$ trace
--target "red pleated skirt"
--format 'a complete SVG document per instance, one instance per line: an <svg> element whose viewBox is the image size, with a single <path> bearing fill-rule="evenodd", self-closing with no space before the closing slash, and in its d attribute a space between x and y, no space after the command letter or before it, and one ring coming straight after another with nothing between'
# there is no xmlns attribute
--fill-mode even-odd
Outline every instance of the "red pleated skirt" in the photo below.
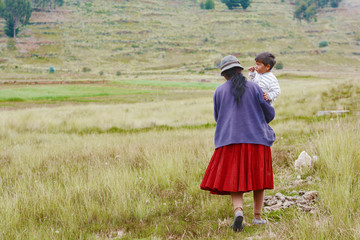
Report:
<svg viewBox="0 0 360 240"><path fill-rule="evenodd" d="M271 148L263 145L251 144L230 144L216 149L210 161L200 186L204 190L208 190L211 194L228 195L232 192L245 192L263 189L273 189L273 176L272 165Z"/></svg>

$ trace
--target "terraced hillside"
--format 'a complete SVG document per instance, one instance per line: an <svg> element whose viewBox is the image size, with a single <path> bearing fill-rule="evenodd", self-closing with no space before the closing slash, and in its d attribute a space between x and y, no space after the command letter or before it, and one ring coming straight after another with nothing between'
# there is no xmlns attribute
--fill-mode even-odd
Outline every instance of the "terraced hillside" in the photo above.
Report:
<svg viewBox="0 0 360 240"><path fill-rule="evenodd" d="M272 51L284 65L284 72L334 72L349 69L359 72L360 50L360 23L358 19L360 3L354 0L344 0L338 9L324 9L319 13L317 22L301 24L293 19L293 6L287 0L283 3L279 0L270 0L254 1L248 11L238 10L229 11L220 1L216 1L215 10L201 10L196 0L167 0L106 1L94 0L90 1L68 0L63 7L55 10L33 13L29 26L22 30L15 50L8 50L7 45L8 38L1 31L0 40L0 66L1 80L34 80L51 79L60 80L83 79L123 79L136 77L159 80L163 79L194 80L202 77L212 80L217 78L216 66L221 57L227 54L236 54L245 66L252 65L255 54L264 51ZM319 42L323 40L329 42L329 46L320 49ZM48 74L49 66L55 67L56 74Z"/></svg>

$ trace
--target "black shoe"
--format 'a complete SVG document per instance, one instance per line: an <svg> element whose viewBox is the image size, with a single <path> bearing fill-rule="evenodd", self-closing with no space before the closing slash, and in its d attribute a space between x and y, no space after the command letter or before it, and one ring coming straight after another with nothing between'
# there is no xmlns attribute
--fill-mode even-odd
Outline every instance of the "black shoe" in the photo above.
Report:
<svg viewBox="0 0 360 240"><path fill-rule="evenodd" d="M243 216L243 212L241 211L237 211L235 214L234 221L232 225L232 228L234 232L240 232L242 231L244 227Z"/></svg>

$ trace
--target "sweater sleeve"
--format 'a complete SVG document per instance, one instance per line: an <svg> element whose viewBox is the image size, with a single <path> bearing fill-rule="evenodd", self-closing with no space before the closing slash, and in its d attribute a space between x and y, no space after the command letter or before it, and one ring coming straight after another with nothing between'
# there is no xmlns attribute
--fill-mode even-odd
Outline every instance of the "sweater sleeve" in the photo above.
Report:
<svg viewBox="0 0 360 240"><path fill-rule="evenodd" d="M217 101L216 96L216 90L213 97L214 111L214 118L217 123L218 115L218 108L217 103L218 105Z"/></svg>
<svg viewBox="0 0 360 240"><path fill-rule="evenodd" d="M274 107L272 107L269 103L264 100L262 93L263 92L259 89L258 95L258 99L260 103L260 105L264 114L266 122L269 123L274 119L275 115L275 111Z"/></svg>

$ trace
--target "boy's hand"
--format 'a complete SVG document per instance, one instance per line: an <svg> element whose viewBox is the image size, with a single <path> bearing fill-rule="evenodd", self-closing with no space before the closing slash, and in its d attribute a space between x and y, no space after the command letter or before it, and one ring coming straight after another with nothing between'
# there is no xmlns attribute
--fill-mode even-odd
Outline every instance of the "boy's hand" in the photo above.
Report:
<svg viewBox="0 0 360 240"><path fill-rule="evenodd" d="M252 66L248 68L249 71L254 72L255 71L255 67L253 66Z"/></svg>
<svg viewBox="0 0 360 240"><path fill-rule="evenodd" d="M268 101L269 99L266 93L264 92L263 91L263 96L265 101Z"/></svg>

